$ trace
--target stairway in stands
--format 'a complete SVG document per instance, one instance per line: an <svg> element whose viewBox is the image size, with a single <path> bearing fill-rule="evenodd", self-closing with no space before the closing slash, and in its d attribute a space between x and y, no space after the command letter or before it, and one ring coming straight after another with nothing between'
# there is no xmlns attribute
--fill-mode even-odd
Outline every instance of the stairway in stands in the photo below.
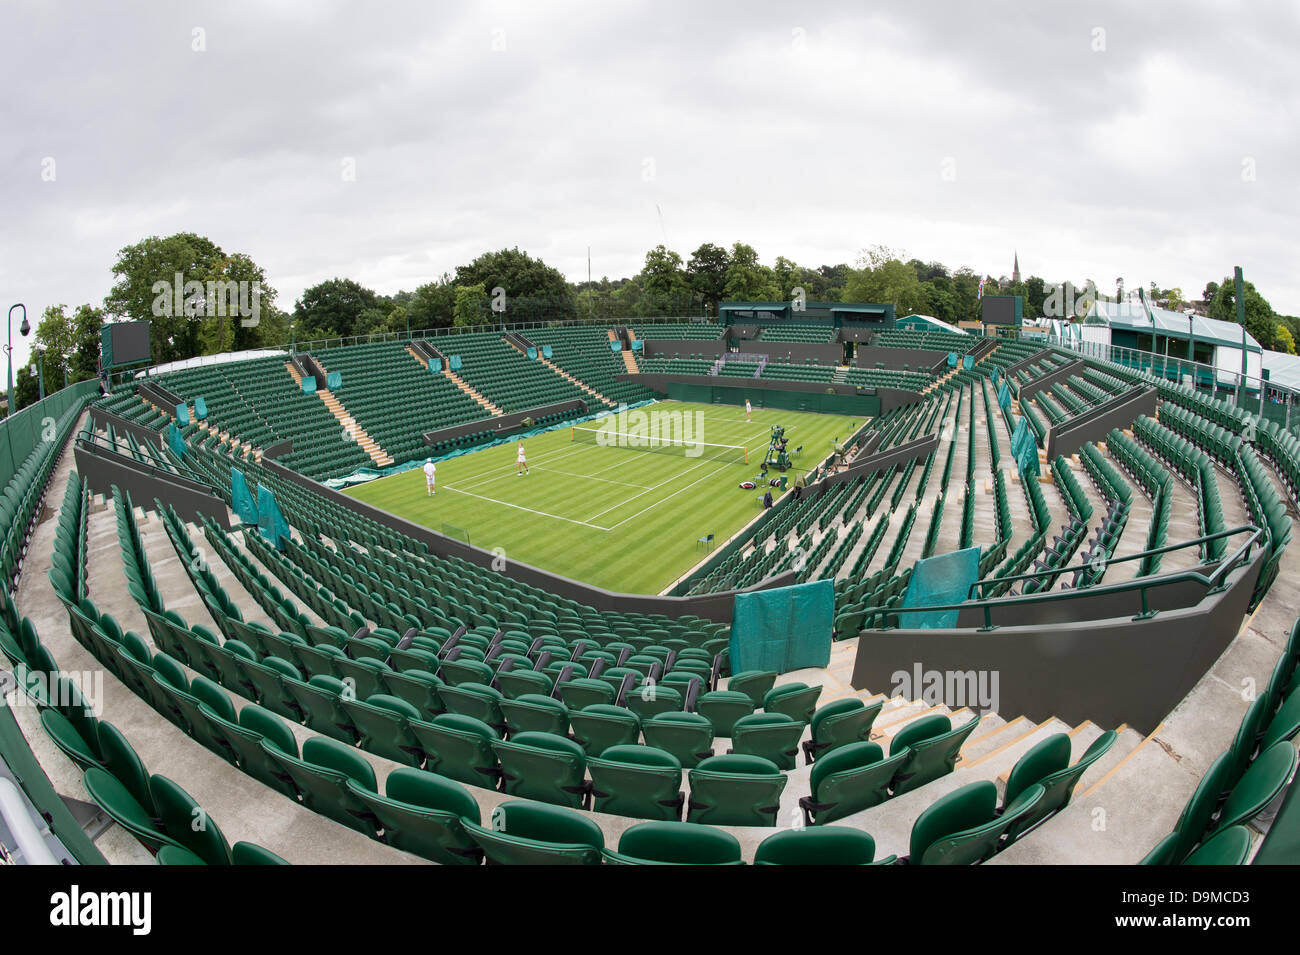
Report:
<svg viewBox="0 0 1300 955"><path fill-rule="evenodd" d="M589 394L602 403L609 405L618 404L566 371L549 359L545 358L538 347L536 351L537 356L536 360L577 387ZM527 351L509 337L502 337L504 341L522 354L527 355Z"/></svg>
<svg viewBox="0 0 1300 955"><path fill-rule="evenodd" d="M832 383L841 384L846 382L849 370L849 366L845 365L838 365L831 379Z"/></svg>
<svg viewBox="0 0 1300 955"><path fill-rule="evenodd" d="M636 360L634 352L628 347L621 350L620 353L626 369L629 374L639 374L639 367ZM630 327L627 330L627 344L636 341L635 334ZM614 329L610 329L608 333L610 342L619 340L619 337Z"/></svg>
<svg viewBox="0 0 1300 955"><path fill-rule="evenodd" d="M322 401L338 421L350 438L364 450L378 466L387 466L393 464L394 460L355 419L337 397L327 389L318 387L315 393ZM285 366L297 386L301 389L302 375L292 362L286 362Z"/></svg>

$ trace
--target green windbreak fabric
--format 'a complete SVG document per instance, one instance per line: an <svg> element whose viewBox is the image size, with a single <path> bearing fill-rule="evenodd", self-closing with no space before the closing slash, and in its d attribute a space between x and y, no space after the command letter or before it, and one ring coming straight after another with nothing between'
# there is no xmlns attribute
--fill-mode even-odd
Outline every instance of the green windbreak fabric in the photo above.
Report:
<svg viewBox="0 0 1300 955"><path fill-rule="evenodd" d="M233 508L243 523L249 525L255 525L259 523L259 512L244 474L237 468L231 467L231 489Z"/></svg>
<svg viewBox="0 0 1300 955"><path fill-rule="evenodd" d="M271 490L264 485L258 487L258 502L259 524L263 538L279 550L283 549L282 541L290 536L289 526L281 511Z"/></svg>
<svg viewBox="0 0 1300 955"><path fill-rule="evenodd" d="M920 560L915 563L902 604L903 608L956 604L966 601L970 585L979 579L980 548L976 546ZM959 610L917 613L900 612L899 625L901 629L927 629L956 627Z"/></svg>
<svg viewBox="0 0 1300 955"><path fill-rule="evenodd" d="M729 649L732 673L747 670L768 670L782 673L802 668L827 666L830 658L834 604L833 581L826 579L793 586L739 594L735 599Z"/></svg>

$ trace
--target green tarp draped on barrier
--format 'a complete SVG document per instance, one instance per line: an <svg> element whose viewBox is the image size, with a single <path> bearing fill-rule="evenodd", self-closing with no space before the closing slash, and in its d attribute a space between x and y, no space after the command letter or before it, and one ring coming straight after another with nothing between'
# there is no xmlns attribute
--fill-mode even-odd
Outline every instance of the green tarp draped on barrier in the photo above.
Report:
<svg viewBox="0 0 1300 955"><path fill-rule="evenodd" d="M175 411L177 423L183 427L189 424L189 418L188 407L184 402L176 405Z"/></svg>
<svg viewBox="0 0 1300 955"><path fill-rule="evenodd" d="M974 366L974 358L968 354L963 356L962 363L964 370L972 370Z"/></svg>
<svg viewBox="0 0 1300 955"><path fill-rule="evenodd" d="M746 670L768 670L782 673L802 668L827 666L830 658L834 604L833 582L828 579L793 586L739 594L735 599L729 651L731 671L737 673Z"/></svg>
<svg viewBox="0 0 1300 955"><path fill-rule="evenodd" d="M1038 449L1037 442L1023 415L1019 420L1013 433L1010 445L1013 456L1016 460L1021 474L1035 477L1039 474Z"/></svg>
<svg viewBox="0 0 1300 955"><path fill-rule="evenodd" d="M552 345L542 345L542 354L544 358L548 359L548 360L552 358L553 354Z"/></svg>
<svg viewBox="0 0 1300 955"><path fill-rule="evenodd" d="M526 353L528 358L534 360L538 358L538 353L536 347L528 347Z"/></svg>
<svg viewBox="0 0 1300 955"><path fill-rule="evenodd" d="M618 352L622 350L622 346L620 341L616 340L611 340L609 344L612 352Z"/></svg>
<svg viewBox="0 0 1300 955"><path fill-rule="evenodd" d="M1011 398L1009 390L1005 381L999 385L998 389L997 398L999 406L1004 410L1009 408L1011 403Z"/></svg>
<svg viewBox="0 0 1300 955"><path fill-rule="evenodd" d="M301 390L306 393L315 393L317 386L316 380L314 376L306 376L302 379Z"/></svg>
<svg viewBox="0 0 1300 955"><path fill-rule="evenodd" d="M944 605L960 603L967 599L970 585L979 579L980 548L976 546L916 561L900 608ZM957 625L959 610L916 613L900 612L899 627L905 629L953 628Z"/></svg>
<svg viewBox="0 0 1300 955"><path fill-rule="evenodd" d="M431 373L440 374L442 370L442 359L435 358L430 360L428 366Z"/></svg>
<svg viewBox="0 0 1300 955"><path fill-rule="evenodd" d="M204 396L200 396L195 399L195 416L197 420L201 421L206 419L208 415L208 411Z"/></svg>
<svg viewBox="0 0 1300 955"><path fill-rule="evenodd" d="M231 467L231 492L233 509L244 524L252 526L259 524L259 512L245 476L239 469Z"/></svg>
<svg viewBox="0 0 1300 955"><path fill-rule="evenodd" d="M179 458L184 459L186 455L187 447L179 429L177 427L175 423L170 423L168 429L168 442L171 449Z"/></svg>
<svg viewBox="0 0 1300 955"><path fill-rule="evenodd" d="M947 358L947 366L954 369L957 365L958 355L954 352L949 352Z"/></svg>
<svg viewBox="0 0 1300 955"><path fill-rule="evenodd" d="M644 350L644 342L638 339L632 341L632 352L640 352Z"/></svg>
<svg viewBox="0 0 1300 955"><path fill-rule="evenodd" d="M331 391L338 390L341 386L341 373L336 371L334 372L327 372L326 379L326 388Z"/></svg>
<svg viewBox="0 0 1300 955"><path fill-rule="evenodd" d="M289 526L280 509L273 493L267 486L261 485L258 489L258 522L263 538L278 550L283 550L283 541L290 536Z"/></svg>
<svg viewBox="0 0 1300 955"><path fill-rule="evenodd" d="M460 370L462 366L462 361L460 355L452 355L449 359L449 369L454 372Z"/></svg>

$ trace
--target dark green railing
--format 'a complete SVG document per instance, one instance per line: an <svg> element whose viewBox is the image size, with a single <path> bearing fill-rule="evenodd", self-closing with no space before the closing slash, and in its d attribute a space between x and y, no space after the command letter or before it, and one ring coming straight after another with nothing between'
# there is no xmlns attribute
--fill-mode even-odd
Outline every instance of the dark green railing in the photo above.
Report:
<svg viewBox="0 0 1300 955"><path fill-rule="evenodd" d="M993 610L1015 606L1061 602L1077 598L1139 592L1142 611L1136 619L1145 619L1154 615L1149 606L1148 589L1180 582L1199 583L1211 593L1223 587L1230 572L1238 566L1249 563L1254 546L1261 541L1262 531L1251 524L1233 529L1107 561L1107 567L1116 564L1142 560L1150 556L1202 545L1207 541L1249 533L1249 537L1237 550L1219 562L1214 571L1207 575L1194 570L1137 578L1124 582L1077 589L1049 591L1027 595L991 598L969 596L976 589L998 584L1040 578L1047 575L1046 571L976 581L968 588L968 599L962 603L903 608L898 606L873 608L865 611L861 629L892 629L887 620L902 614L975 610L982 611L984 624L979 630L990 631L997 628L992 619ZM1057 576L1089 568L1086 562L1050 572ZM885 625L877 625L877 621L884 621Z"/></svg>

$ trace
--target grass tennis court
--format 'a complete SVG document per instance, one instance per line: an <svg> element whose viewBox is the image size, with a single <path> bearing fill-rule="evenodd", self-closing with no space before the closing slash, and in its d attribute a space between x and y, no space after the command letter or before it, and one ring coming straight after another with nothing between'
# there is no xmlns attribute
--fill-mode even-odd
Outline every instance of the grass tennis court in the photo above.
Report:
<svg viewBox="0 0 1300 955"><path fill-rule="evenodd" d="M713 448L698 457L688 457L679 450L609 446L572 440L569 427L529 438L525 443L531 474L516 476L516 443L505 444L437 463L437 495L427 497L423 470L416 469L351 488L346 493L439 532L447 525L467 531L471 544L488 549L501 548L507 560L516 560L613 590L657 594L706 556L696 539L713 532L718 546L758 514L764 489L740 490L741 481L756 478L774 425L784 426L791 451L802 445L788 477L815 466L831 452L835 439L844 440L866 419L756 408L747 424L743 407L662 401L644 410L652 415L685 416L699 428L689 436L712 445L748 446L750 464L744 464L739 452Z"/></svg>

